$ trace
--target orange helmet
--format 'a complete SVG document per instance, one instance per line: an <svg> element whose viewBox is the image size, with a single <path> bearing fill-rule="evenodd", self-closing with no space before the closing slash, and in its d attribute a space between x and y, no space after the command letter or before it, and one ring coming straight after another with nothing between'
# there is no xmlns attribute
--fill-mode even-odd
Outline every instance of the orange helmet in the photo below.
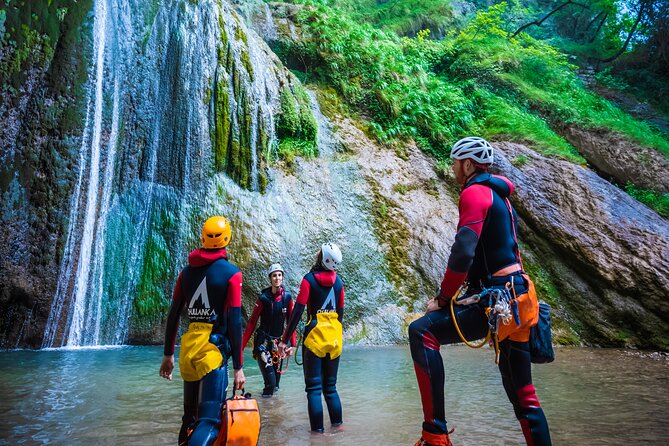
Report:
<svg viewBox="0 0 669 446"><path fill-rule="evenodd" d="M202 247L206 249L219 249L224 248L229 244L231 237L231 230L229 222L225 217L219 216L213 216L206 220L202 228Z"/></svg>

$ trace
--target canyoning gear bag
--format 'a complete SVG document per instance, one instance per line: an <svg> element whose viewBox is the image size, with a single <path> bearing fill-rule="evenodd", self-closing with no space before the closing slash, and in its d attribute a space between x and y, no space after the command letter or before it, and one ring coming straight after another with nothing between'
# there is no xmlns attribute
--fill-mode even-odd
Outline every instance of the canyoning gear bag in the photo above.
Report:
<svg viewBox="0 0 669 446"><path fill-rule="evenodd" d="M338 319L338 314L334 311L322 312L316 314L317 323L308 333L303 341L303 345L319 357L324 358L329 352L331 360L339 357L342 351L343 341L343 332L341 323Z"/></svg>
<svg viewBox="0 0 669 446"><path fill-rule="evenodd" d="M219 367L223 364L224 358L218 347L210 342L211 333L214 325L210 323L194 322L189 324L188 330L181 338L181 346L179 356L180 373L184 381L197 381L201 379L209 372Z"/></svg>
<svg viewBox="0 0 669 446"><path fill-rule="evenodd" d="M534 285L530 278L525 272L521 274L527 286L527 292L520 294L516 294L513 287L508 289L512 294L509 303L512 315L511 320L506 324L501 321L497 320L497 340L500 342L508 338L513 341L524 342L528 342L531 327L536 326L539 316L539 306Z"/></svg>
<svg viewBox="0 0 669 446"><path fill-rule="evenodd" d="M529 341L530 349L531 362L539 364L542 363L549 363L554 361L555 356L552 344L552 337L550 319L550 306L543 302L539 304L539 315L538 322L535 326L531 328Z"/></svg>
<svg viewBox="0 0 669 446"><path fill-rule="evenodd" d="M256 400L250 397L250 394L244 394L243 388L240 395L235 395L234 389L232 398L227 399L223 407L221 417L221 427L214 446L253 446L257 445L259 438L261 426L259 408Z"/></svg>

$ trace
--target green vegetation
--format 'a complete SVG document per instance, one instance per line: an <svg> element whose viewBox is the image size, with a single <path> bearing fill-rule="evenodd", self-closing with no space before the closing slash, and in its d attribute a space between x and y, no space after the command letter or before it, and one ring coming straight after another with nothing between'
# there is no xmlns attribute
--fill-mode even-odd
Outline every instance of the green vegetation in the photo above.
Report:
<svg viewBox="0 0 669 446"><path fill-rule="evenodd" d="M424 150L441 159L448 155L451 143L465 134L476 133L529 143L536 149L548 155L561 157L584 165L584 160L559 133L564 122L592 128L603 127L612 129L642 144L669 154L669 142L646 124L636 120L586 89L576 74L576 67L557 49L524 33L509 39L508 17L518 12L503 2L480 12L457 35L447 36L440 41L430 40L430 30L418 32L415 38L400 37L375 27L373 18L360 24L350 17L370 17L362 13L365 5L354 7L350 1L331 2L306 0L292 2L308 5L296 16L303 35L299 42L283 41L277 51L307 78L334 87L349 106L364 110L374 134L381 140L414 138Z"/></svg>
<svg viewBox="0 0 669 446"><path fill-rule="evenodd" d="M665 218L669 218L669 193L660 193L650 190L639 189L632 184L627 184L624 189L630 196L652 208L660 215Z"/></svg>
<svg viewBox="0 0 669 446"><path fill-rule="evenodd" d="M384 247L383 251L388 269L386 273L388 279L400 292L398 299L401 304L405 304L411 307L413 297L419 295L418 291L420 288L419 279L408 272L411 264L411 260L405 247L405 235L408 231L406 219L399 211L399 205L381 194L378 185L372 181L370 185L373 195L372 210L373 226L380 243Z"/></svg>
<svg viewBox="0 0 669 446"><path fill-rule="evenodd" d="M175 239L178 231L178 222L169 207L165 207L154 212L149 233L144 249L143 263L136 295L133 304L134 311L140 319L164 314L170 305L169 290L173 278L171 265L172 253L170 252L171 240Z"/></svg>
<svg viewBox="0 0 669 446"><path fill-rule="evenodd" d="M317 124L312 112L308 95L300 83L296 83L289 87L285 86L280 92L280 112L276 126L277 135L280 140L278 148L278 155L291 167L296 156L311 157L318 155L316 142L317 134Z"/></svg>

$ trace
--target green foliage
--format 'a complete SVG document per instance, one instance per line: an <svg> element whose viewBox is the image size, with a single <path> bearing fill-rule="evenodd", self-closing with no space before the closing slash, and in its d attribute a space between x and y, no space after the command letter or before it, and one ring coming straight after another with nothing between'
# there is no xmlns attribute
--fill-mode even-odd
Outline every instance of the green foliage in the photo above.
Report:
<svg viewBox="0 0 669 446"><path fill-rule="evenodd" d="M294 66L326 85L332 85L350 106L364 111L370 121L369 126L374 135L383 141L412 138L424 150L439 158L447 156L452 143L464 134L478 133L490 138L501 137L528 143L541 152L584 164L584 159L555 130L564 122L572 122L583 127L612 129L643 145L669 153L669 142L650 127L626 114L609 102L588 91L576 75L576 68L555 48L523 33L511 40L509 24L516 26L528 9L516 5L511 8L504 2L478 12L468 25L456 36L437 41L429 39L430 30L417 31L415 38L402 38L375 28L368 23L356 23L346 12L360 18L372 5L356 5L345 1L327 2L341 9L332 9L323 1L313 1L297 15L303 34L298 43L286 42L280 51L286 60L301 61Z"/></svg>
<svg viewBox="0 0 669 446"><path fill-rule="evenodd" d="M660 193L650 190L639 189L632 184L628 183L625 187L625 191L631 196L640 202L645 204L656 211L660 215L665 218L669 218L669 193Z"/></svg>
<svg viewBox="0 0 669 446"><path fill-rule="evenodd" d="M288 166L292 166L295 156L312 157L317 156L317 147L316 143L317 133L317 123L311 110L309 97L301 84L297 83L289 87L283 88L280 94L280 112L276 126L276 133L280 140L278 147L278 156L287 162Z"/></svg>

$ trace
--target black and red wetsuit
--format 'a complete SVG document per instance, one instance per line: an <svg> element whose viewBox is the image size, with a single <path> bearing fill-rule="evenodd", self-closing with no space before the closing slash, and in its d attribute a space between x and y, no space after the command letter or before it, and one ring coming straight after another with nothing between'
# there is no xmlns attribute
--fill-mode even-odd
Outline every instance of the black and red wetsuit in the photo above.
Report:
<svg viewBox="0 0 669 446"><path fill-rule="evenodd" d="M164 355L173 355L181 312L187 307L189 323L209 323L213 325L209 342L219 348L223 358L222 365L206 374L203 378L197 381L184 381L184 413L179 439L180 445L186 438L188 428L194 425L195 429L189 440L189 444L211 444L218 434L217 425L220 420L221 406L224 401L227 384L227 361L231 356L234 369L240 369L243 365L242 349L241 300L242 273L237 267L228 261L225 249L210 250L198 249L189 254L187 266L181 271L176 284L166 326L164 349ZM181 355L185 354L183 345Z"/></svg>
<svg viewBox="0 0 669 446"><path fill-rule="evenodd" d="M526 292L528 285L521 275L522 268L516 233L516 214L508 199L513 190L513 184L506 178L485 173L480 173L467 182L460 195L458 228L441 286L440 301L446 305L465 280L469 283L468 294L474 294L484 288L504 287L507 282L513 282L516 292L520 295ZM424 414L423 430L433 434L447 433L447 428L444 410L444 370L442 358L439 351L441 345L462 342L454 326L449 307L445 306L439 310L428 313L411 324L409 328L410 347L420 391ZM551 445L547 421L539 404L531 378L531 368L528 342L519 342L506 339L500 343L500 357L499 368L505 390L519 420L528 445ZM455 311L459 326L467 339L482 339L488 332L487 301L469 305L455 305ZM512 271L507 274L500 275L499 270Z"/></svg>
<svg viewBox="0 0 669 446"><path fill-rule="evenodd" d="M274 341L279 339L283 333L286 322L290 319L294 306L291 293L280 287L276 294L272 294L272 288L268 287L262 291L255 304L242 339L242 350L246 346L256 327L257 322L260 317L260 325L256 331L254 339L254 355L257 359L264 382L263 396L271 396L279 386L281 376L279 370L280 363L272 363L272 353ZM294 332L289 345L294 346L297 340Z"/></svg>
<svg viewBox="0 0 669 446"><path fill-rule="evenodd" d="M303 278L294 310L287 327L282 337L282 342L288 343L296 328L306 306L309 319L303 335L305 340L317 325L319 312L336 312L339 323L343 321L344 297L344 286L336 272L315 268ZM308 408L311 430L317 432L323 432L323 411L321 395L325 398L331 423L335 427L342 423L342 408L340 399L336 389L338 366L340 357L332 358L330 353L321 358L303 344L302 348L305 383L305 391L307 392Z"/></svg>

